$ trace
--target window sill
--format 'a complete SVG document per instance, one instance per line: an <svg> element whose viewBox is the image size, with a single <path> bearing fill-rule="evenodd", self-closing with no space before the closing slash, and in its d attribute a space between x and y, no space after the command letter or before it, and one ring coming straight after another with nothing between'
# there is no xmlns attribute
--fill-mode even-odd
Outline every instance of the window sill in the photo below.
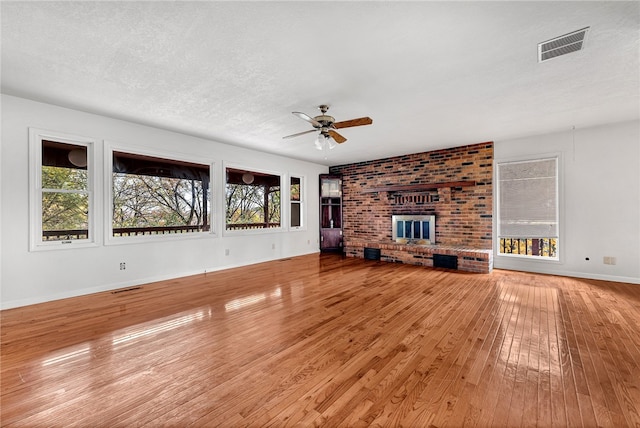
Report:
<svg viewBox="0 0 640 428"><path fill-rule="evenodd" d="M100 246L99 243L94 242L82 241L73 241L62 240L60 241L54 241L35 243L30 244L29 252L51 251L66 250L73 249L90 248L94 248Z"/></svg>

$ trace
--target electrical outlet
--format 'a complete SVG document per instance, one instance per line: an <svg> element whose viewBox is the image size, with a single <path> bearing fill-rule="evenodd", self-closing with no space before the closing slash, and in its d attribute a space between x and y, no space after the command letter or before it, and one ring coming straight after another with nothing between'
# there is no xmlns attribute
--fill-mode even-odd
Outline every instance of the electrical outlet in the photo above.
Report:
<svg viewBox="0 0 640 428"><path fill-rule="evenodd" d="M230 254L230 250L229 249L225 249L225 256L228 256Z"/></svg>
<svg viewBox="0 0 640 428"><path fill-rule="evenodd" d="M126 264L125 262L121 262L119 265L119 269L122 270L126 270Z"/></svg>
<svg viewBox="0 0 640 428"><path fill-rule="evenodd" d="M276 246L275 247L275 243L272 244L272 249L275 250Z"/></svg>

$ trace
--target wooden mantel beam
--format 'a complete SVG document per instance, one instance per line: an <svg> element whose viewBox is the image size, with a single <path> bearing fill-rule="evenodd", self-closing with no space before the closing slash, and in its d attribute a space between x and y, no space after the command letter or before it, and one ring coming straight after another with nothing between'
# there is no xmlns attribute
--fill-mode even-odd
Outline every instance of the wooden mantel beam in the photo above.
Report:
<svg viewBox="0 0 640 428"><path fill-rule="evenodd" d="M366 189L361 192L363 193L393 192L412 191L410 192L432 190L442 188L468 187L477 185L475 181L456 181L452 182L448 182L425 184L401 185L390 185Z"/></svg>

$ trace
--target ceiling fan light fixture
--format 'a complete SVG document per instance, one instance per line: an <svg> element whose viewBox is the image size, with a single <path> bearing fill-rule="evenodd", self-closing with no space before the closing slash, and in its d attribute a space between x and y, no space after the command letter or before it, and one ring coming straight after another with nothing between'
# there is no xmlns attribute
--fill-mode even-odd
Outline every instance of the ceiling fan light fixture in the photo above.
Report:
<svg viewBox="0 0 640 428"><path fill-rule="evenodd" d="M320 132L317 137L314 143L315 148L320 151L328 149L330 150L336 147L337 143L327 134L323 132Z"/></svg>
<svg viewBox="0 0 640 428"><path fill-rule="evenodd" d="M325 138L325 136L321 133L320 132L314 142L314 145L316 149L322 151L324 148L326 143Z"/></svg>

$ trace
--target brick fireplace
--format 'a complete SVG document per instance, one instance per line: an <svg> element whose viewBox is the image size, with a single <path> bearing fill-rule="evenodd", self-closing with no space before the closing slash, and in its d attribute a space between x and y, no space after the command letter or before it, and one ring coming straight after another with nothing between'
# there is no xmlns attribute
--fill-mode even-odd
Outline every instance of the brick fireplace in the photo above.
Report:
<svg viewBox="0 0 640 428"><path fill-rule="evenodd" d="M457 269L475 272L490 272L492 267L492 208L493 142L479 144L330 167L330 173L343 175L343 212L344 244L346 256L363 257L365 249L379 249L381 260L432 266L435 254L437 260L440 255L457 257ZM436 245L409 245L392 241L391 215L434 215L436 220Z"/></svg>

